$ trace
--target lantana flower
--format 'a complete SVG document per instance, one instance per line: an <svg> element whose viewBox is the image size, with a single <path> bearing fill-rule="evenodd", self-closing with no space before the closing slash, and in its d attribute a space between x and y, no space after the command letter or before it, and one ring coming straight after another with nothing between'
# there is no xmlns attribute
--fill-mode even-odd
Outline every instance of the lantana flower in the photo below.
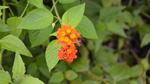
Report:
<svg viewBox="0 0 150 84"><path fill-rule="evenodd" d="M62 46L60 50L58 52L58 56L59 60L65 61L69 64L70 64L74 61L73 60L77 58L77 54L76 56L77 50L75 46L75 43L77 43L77 39L81 36L80 35L76 30L75 28L74 28L70 25L62 25L64 26L60 26L62 27L58 29L57 34L57 38L58 44L59 42Z"/></svg>

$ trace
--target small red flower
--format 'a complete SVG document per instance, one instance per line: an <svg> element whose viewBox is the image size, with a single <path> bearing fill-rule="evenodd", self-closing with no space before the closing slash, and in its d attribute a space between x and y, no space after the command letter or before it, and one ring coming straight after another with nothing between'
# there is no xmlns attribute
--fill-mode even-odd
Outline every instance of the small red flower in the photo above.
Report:
<svg viewBox="0 0 150 84"><path fill-rule="evenodd" d="M80 34L76 31L77 30L70 25L63 26L65 25L61 26L62 27L58 29L57 34L57 38L58 44L59 42L62 46L60 50L58 52L58 56L59 60L65 61L69 64L70 64L74 61L73 60L77 58L76 54L77 52L77 50L75 46L75 43L77 43L77 40L80 36Z"/></svg>
<svg viewBox="0 0 150 84"><path fill-rule="evenodd" d="M77 58L76 54L77 52L76 47L73 45L69 45L71 46L64 46L66 47L63 46L58 52L58 56L59 60L65 61L69 64L70 64L74 61L73 60Z"/></svg>

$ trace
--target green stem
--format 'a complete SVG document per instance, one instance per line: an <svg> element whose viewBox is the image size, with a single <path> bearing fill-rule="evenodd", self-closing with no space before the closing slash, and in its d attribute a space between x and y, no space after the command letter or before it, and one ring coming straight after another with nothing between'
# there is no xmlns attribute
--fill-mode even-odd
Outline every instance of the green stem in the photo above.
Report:
<svg viewBox="0 0 150 84"><path fill-rule="evenodd" d="M131 52L136 60L137 60L139 63L141 59L140 59L136 53L132 50L131 51Z"/></svg>
<svg viewBox="0 0 150 84"><path fill-rule="evenodd" d="M50 11L52 12L54 8L54 5L55 7L58 2L58 0L55 2L55 5L54 3Z"/></svg>
<svg viewBox="0 0 150 84"><path fill-rule="evenodd" d="M146 55L146 59L148 60L150 53L150 49L149 49Z"/></svg>
<svg viewBox="0 0 150 84"><path fill-rule="evenodd" d="M150 15L146 14L148 13L142 12L143 15L149 19L150 19Z"/></svg>
<svg viewBox="0 0 150 84"><path fill-rule="evenodd" d="M2 19L5 24L6 13L6 9L3 9L3 15ZM3 0L3 6L7 5L6 4L6 0Z"/></svg>
<svg viewBox="0 0 150 84"><path fill-rule="evenodd" d="M54 8L54 10L59 21L61 24L61 19L59 15L58 11L55 5L56 2L53 0L52 1Z"/></svg>
<svg viewBox="0 0 150 84"><path fill-rule="evenodd" d="M0 64L2 64L2 52L0 52Z"/></svg>
<svg viewBox="0 0 150 84"><path fill-rule="evenodd" d="M27 2L26 6L23 11L20 17L23 17L29 5L29 2Z"/></svg>
<svg viewBox="0 0 150 84"><path fill-rule="evenodd" d="M2 68L2 58L3 50L1 48L0 53L0 71Z"/></svg>
<svg viewBox="0 0 150 84"><path fill-rule="evenodd" d="M12 16L14 16L14 14L11 8L10 7L8 8Z"/></svg>

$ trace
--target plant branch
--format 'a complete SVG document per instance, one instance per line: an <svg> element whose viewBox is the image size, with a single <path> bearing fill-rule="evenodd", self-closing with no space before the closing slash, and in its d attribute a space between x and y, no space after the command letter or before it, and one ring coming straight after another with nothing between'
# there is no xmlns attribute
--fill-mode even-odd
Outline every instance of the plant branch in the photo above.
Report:
<svg viewBox="0 0 150 84"><path fill-rule="evenodd" d="M146 59L148 60L150 53L150 49L149 49L146 55Z"/></svg>
<svg viewBox="0 0 150 84"><path fill-rule="evenodd" d="M2 49L0 52L0 64L2 64Z"/></svg>
<svg viewBox="0 0 150 84"><path fill-rule="evenodd" d="M14 14L11 8L10 9L10 5L8 8L12 16L14 16Z"/></svg>
<svg viewBox="0 0 150 84"><path fill-rule="evenodd" d="M6 14L6 9L3 9L3 15L2 19L5 24ZM3 0L3 6L7 5L6 4L6 0Z"/></svg>
<svg viewBox="0 0 150 84"><path fill-rule="evenodd" d="M3 49L0 49L0 71L3 67L2 66L2 59Z"/></svg>
<svg viewBox="0 0 150 84"><path fill-rule="evenodd" d="M53 0L52 1L54 8L55 13L60 23L61 23L61 19L59 15L58 11L55 5L56 5L56 2Z"/></svg>
<svg viewBox="0 0 150 84"><path fill-rule="evenodd" d="M20 17L23 17L29 5L29 2L27 2L26 6L23 11Z"/></svg>
<svg viewBox="0 0 150 84"><path fill-rule="evenodd" d="M135 59L136 59L139 63L141 59L140 59L136 53L135 53L132 49L131 52Z"/></svg>
<svg viewBox="0 0 150 84"><path fill-rule="evenodd" d="M146 14L148 13L142 12L141 14L148 18L149 19L150 19L150 15Z"/></svg>
<svg viewBox="0 0 150 84"><path fill-rule="evenodd" d="M52 8L50 9L51 13L58 2L58 0L56 0L55 4L53 4Z"/></svg>

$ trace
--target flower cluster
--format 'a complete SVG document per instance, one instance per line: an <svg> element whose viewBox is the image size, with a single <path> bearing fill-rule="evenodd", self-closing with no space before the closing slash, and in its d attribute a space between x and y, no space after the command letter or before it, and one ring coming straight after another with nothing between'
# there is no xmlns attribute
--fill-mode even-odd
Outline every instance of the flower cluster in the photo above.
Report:
<svg viewBox="0 0 150 84"><path fill-rule="evenodd" d="M73 28L72 29L71 25L69 25L63 26L65 25L61 26L62 27L58 29L57 36L58 41L62 46L60 50L58 52L58 58L63 61L65 61L69 64L73 62L73 60L77 58L76 54L77 52L77 48L76 50L75 44L77 41L77 40L80 36L78 32Z"/></svg>

